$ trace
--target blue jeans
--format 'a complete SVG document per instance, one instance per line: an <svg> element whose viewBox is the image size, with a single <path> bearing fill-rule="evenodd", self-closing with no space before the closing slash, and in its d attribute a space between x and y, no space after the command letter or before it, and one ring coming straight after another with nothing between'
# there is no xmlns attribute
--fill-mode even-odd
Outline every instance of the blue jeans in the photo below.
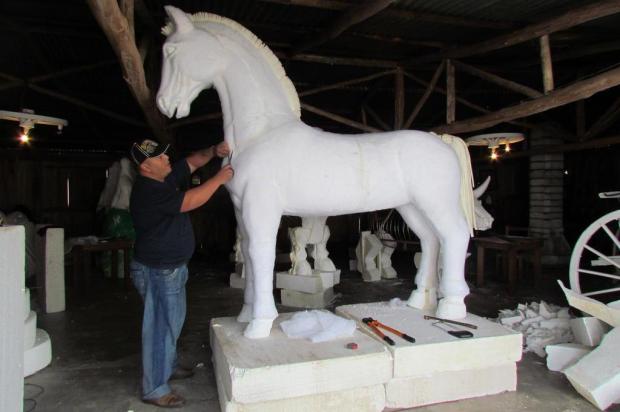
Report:
<svg viewBox="0 0 620 412"><path fill-rule="evenodd" d="M186 295L185 286L188 275L187 265L183 265L174 269L153 269L133 260L130 267L132 281L142 297L144 304L144 309L142 331L142 359L143 375L142 382L144 399L156 399L171 392L171 388L167 383L176 365L176 344L185 320L186 310Z"/></svg>

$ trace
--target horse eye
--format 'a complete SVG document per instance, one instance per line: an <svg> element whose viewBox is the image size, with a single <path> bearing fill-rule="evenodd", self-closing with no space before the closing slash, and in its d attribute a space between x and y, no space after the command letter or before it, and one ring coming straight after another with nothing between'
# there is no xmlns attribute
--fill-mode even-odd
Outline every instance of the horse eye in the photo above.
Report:
<svg viewBox="0 0 620 412"><path fill-rule="evenodd" d="M171 44L168 44L164 46L164 53L166 57L169 57L173 55L176 50L176 48L175 46Z"/></svg>

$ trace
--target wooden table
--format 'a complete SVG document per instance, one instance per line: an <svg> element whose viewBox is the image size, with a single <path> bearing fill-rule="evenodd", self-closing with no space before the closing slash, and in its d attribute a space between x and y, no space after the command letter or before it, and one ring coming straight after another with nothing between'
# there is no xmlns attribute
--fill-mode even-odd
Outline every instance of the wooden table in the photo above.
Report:
<svg viewBox="0 0 620 412"><path fill-rule="evenodd" d="M543 240L538 238L515 236L491 236L487 237L477 237L473 239L476 246L477 256L477 265L476 282L478 287L483 286L485 273L484 266L485 250L489 249L497 251L503 258L505 271L507 271L510 290L515 291L517 287L518 278L517 267L517 259L519 255L528 254L531 258L533 263L534 281L537 287L540 280L541 268L541 257L543 245Z"/></svg>
<svg viewBox="0 0 620 412"><path fill-rule="evenodd" d="M82 277L84 282L88 282L91 275L91 261L90 257L92 253L101 252L111 252L111 275L113 279L118 279L118 252L123 250L124 271L123 276L125 287L128 288L131 286L131 282L129 272L129 266L130 262L129 253L133 246L133 240L127 239L111 239L109 240L101 240L96 243L90 244L78 244L74 245L72 250L73 258L73 281L75 286L78 286L80 279L80 269L83 269Z"/></svg>

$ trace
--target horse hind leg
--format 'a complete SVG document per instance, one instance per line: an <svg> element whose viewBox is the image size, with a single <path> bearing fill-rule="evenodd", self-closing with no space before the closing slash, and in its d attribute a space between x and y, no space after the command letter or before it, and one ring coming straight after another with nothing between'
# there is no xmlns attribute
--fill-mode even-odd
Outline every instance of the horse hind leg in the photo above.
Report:
<svg viewBox="0 0 620 412"><path fill-rule="evenodd" d="M469 288L465 280L464 269L470 235L468 226L459 204L455 203L451 208L430 208L426 215L433 224L441 242L442 254L441 258L442 266L442 275L440 283L440 292L443 297L439 302L436 314L439 318L454 319L463 319L467 314L464 299L469 293Z"/></svg>
<svg viewBox="0 0 620 412"><path fill-rule="evenodd" d="M439 251L439 241L433 228L428 221L414 206L410 204L396 208L405 222L420 239L422 252L420 264L415 279L417 287L411 294L406 305L423 310L433 310L437 305L437 262Z"/></svg>
<svg viewBox="0 0 620 412"><path fill-rule="evenodd" d="M241 242L240 244L244 262L245 283L244 290L244 300L242 308L237 318L237 322L245 323L250 322L253 316L252 306L254 301L254 283L253 279L252 266L249 262L249 245L247 233L243 225L240 212L236 211L237 224L241 235Z"/></svg>

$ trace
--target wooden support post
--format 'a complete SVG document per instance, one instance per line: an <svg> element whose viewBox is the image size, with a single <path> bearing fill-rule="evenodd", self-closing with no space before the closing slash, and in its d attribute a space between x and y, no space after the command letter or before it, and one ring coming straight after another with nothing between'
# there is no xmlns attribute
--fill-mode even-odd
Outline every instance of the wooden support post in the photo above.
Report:
<svg viewBox="0 0 620 412"><path fill-rule="evenodd" d="M542 68L543 78L544 93L547 94L554 89L554 80L550 46L549 35L544 35L539 38L540 48L541 64Z"/></svg>
<svg viewBox="0 0 620 412"><path fill-rule="evenodd" d="M399 130L403 128L405 103L404 80L404 76L402 68L398 68L395 73L394 108L394 130Z"/></svg>
<svg viewBox="0 0 620 412"><path fill-rule="evenodd" d="M453 123L455 120L455 77L454 66L448 58L446 61L446 80L447 100L446 107L446 123L449 124Z"/></svg>
<svg viewBox="0 0 620 412"><path fill-rule="evenodd" d="M146 79L141 57L137 48L133 34L133 20L130 24L121 10L116 0L87 0L88 5L97 21L108 39L117 56L123 72L123 77L144 114L153 134L162 142L171 142L172 138L168 131L164 117L156 108L154 98L146 83ZM133 2L127 0L123 3L124 7L133 7ZM133 17L133 13L124 11Z"/></svg>

